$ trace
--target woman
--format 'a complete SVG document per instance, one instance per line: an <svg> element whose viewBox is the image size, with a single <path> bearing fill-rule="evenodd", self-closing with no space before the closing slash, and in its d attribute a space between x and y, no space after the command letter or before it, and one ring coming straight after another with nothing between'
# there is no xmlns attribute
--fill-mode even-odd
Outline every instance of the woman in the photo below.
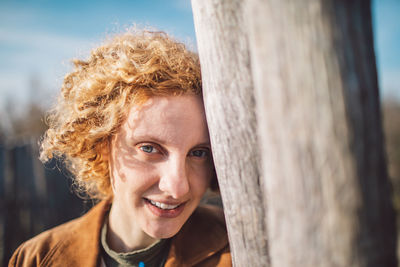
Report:
<svg viewBox="0 0 400 267"><path fill-rule="evenodd" d="M41 158L44 162L54 157L62 159L73 175L78 189L92 198L103 200L84 216L45 232L22 244L17 250L10 261L10 266L158 266L230 266L231 262L227 236L221 211L197 206L208 187L217 188L207 127L201 95L201 79L198 58L183 45L173 40L164 33L144 32L128 32L111 40L93 51L88 61L74 60L75 69L64 80L61 95L56 106L49 117L49 128L41 144Z"/></svg>

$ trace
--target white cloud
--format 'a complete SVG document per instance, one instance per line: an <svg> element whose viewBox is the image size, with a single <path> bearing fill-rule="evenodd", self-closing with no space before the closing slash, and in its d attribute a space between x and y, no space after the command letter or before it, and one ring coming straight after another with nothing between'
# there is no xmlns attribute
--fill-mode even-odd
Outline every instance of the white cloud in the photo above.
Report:
<svg viewBox="0 0 400 267"><path fill-rule="evenodd" d="M73 36L69 36L53 34L46 32L34 32L29 30L25 30L11 29L0 28L0 42L5 45L13 45L20 46L22 45L30 49L43 50L49 51L48 50L56 52L63 51L69 51L79 49L81 50L90 48L92 43L86 39L78 38Z"/></svg>
<svg viewBox="0 0 400 267"><path fill-rule="evenodd" d="M175 0L170 2L172 2L172 3L175 7L176 8L181 10L186 11L192 12L191 1L189 0Z"/></svg>
<svg viewBox="0 0 400 267"><path fill-rule="evenodd" d="M85 57L94 43L85 39L69 36L44 32L32 31L21 29L0 28L0 43L8 49L0 52L1 59L0 64L0 86L1 102L5 101L7 97L14 98L23 102L29 93L29 79L34 75L38 75L38 78L46 89L54 91L60 87L63 75L70 69L70 60L75 57Z"/></svg>
<svg viewBox="0 0 400 267"><path fill-rule="evenodd" d="M400 69L394 69L392 70L388 70L384 72L380 75L380 85L382 92L383 95L392 95L396 96L400 98Z"/></svg>

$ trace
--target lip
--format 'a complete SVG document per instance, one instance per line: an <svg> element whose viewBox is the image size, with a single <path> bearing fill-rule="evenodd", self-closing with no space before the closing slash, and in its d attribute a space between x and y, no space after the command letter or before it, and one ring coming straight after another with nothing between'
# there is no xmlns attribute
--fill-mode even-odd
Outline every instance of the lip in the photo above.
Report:
<svg viewBox="0 0 400 267"><path fill-rule="evenodd" d="M157 207L150 203L150 202L148 199L144 198L144 202L146 207L155 215L159 217L166 218L173 218L177 217L181 214L185 207L186 202L181 203L179 206L173 209L167 210L162 209ZM170 205L176 205L180 203L177 203L165 202L159 201L155 201L157 202L161 202Z"/></svg>

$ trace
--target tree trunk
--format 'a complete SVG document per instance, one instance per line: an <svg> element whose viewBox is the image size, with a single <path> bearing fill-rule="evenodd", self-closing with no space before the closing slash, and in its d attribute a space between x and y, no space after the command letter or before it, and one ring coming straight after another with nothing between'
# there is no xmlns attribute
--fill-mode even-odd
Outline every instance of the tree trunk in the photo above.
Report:
<svg viewBox="0 0 400 267"><path fill-rule="evenodd" d="M252 67L256 94L263 167L269 208L267 219L271 260L273 266L396 266L395 241L395 226L384 157L378 92L371 27L370 1L274 1L248 0L247 13Z"/></svg>
<svg viewBox="0 0 400 267"><path fill-rule="evenodd" d="M238 266L396 266L396 232L383 151L382 131L371 25L370 2L362 0L242 0L192 0L198 47L202 68L205 105L216 168L221 190L234 264ZM259 169L258 162L262 162L263 172Z"/></svg>
<svg viewBox="0 0 400 267"><path fill-rule="evenodd" d="M233 261L238 266L268 266L266 231L265 224L266 212L260 184L262 180L259 170L259 152L256 130L255 103L250 69L249 50L247 44L246 30L243 26L242 8L240 0L228 1L209 1L199 0L192 2L197 35L199 41L198 46L202 67L205 104L215 164L224 205L224 211L228 227L231 249L233 253Z"/></svg>

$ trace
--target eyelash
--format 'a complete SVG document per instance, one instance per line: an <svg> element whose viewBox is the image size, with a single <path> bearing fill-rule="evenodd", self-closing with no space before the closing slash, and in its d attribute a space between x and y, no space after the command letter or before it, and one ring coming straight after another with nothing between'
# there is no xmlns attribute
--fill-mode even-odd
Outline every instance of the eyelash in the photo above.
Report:
<svg viewBox="0 0 400 267"><path fill-rule="evenodd" d="M203 158L207 157L209 155L209 151L206 149L196 149L198 150L194 150L189 153L189 155L194 157ZM193 154L196 152L202 152L202 156L196 155Z"/></svg>
<svg viewBox="0 0 400 267"><path fill-rule="evenodd" d="M143 145L138 148L144 152L144 153L153 154L161 151L158 150L160 149L155 148L153 145L147 144L149 145ZM146 151L145 152L146 148L150 148L151 150L150 152Z"/></svg>
<svg viewBox="0 0 400 267"><path fill-rule="evenodd" d="M160 150L162 149L157 148L153 145L149 144L145 144L138 147L142 151L147 154L156 154L163 151ZM195 157L198 158L207 158L205 157L209 156L209 149L197 149L189 152L189 156ZM201 155L195 155L196 152L201 152ZM151 151L146 151L146 150L150 150Z"/></svg>

